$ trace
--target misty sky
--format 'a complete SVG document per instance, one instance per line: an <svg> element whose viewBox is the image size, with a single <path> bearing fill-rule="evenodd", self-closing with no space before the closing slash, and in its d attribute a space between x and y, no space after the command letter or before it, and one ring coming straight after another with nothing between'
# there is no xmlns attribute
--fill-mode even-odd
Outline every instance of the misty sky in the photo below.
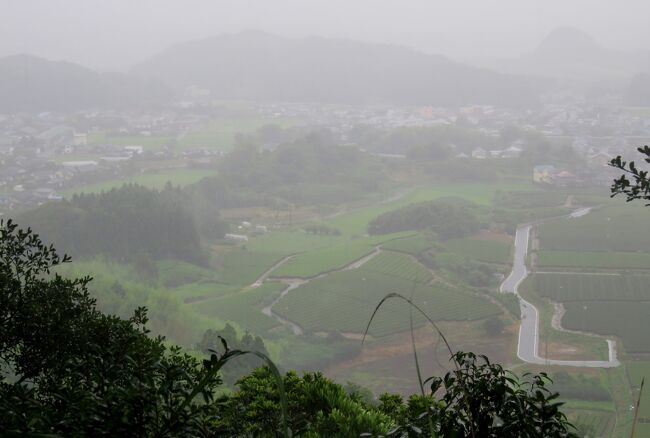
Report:
<svg viewBox="0 0 650 438"><path fill-rule="evenodd" d="M631 49L650 49L650 0L323 0L0 0L0 56L18 53L30 53L52 59L65 59L103 70L122 70L176 42L249 29L256 29L287 36L321 35L365 41L394 43L467 61L514 56L531 50L552 29L559 26L576 27L592 35L598 42L607 47Z"/></svg>

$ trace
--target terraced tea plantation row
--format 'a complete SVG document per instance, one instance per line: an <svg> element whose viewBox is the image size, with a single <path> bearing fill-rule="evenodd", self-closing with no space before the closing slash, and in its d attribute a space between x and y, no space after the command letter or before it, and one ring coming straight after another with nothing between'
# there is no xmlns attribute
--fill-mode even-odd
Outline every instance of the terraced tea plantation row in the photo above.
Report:
<svg viewBox="0 0 650 438"><path fill-rule="evenodd" d="M397 292L407 296L413 296L415 300L433 320L477 320L500 314L501 310L489 301L458 290L451 290L441 285L427 286L393 276L361 269L333 273L292 291L274 307L275 312L295 322L305 329L311 331L334 331L362 333L375 307L387 293ZM409 329L409 309L406 303L396 300L387 303L381 310L369 332L375 336L383 336ZM423 317L414 312L414 324L419 327L425 322Z"/></svg>
<svg viewBox="0 0 650 438"><path fill-rule="evenodd" d="M339 244L334 246L321 248L303 253L294 257L278 269L271 274L275 277L289 277L310 278L322 273L342 268L351 263L359 259L373 251L373 246L364 241Z"/></svg>
<svg viewBox="0 0 650 438"><path fill-rule="evenodd" d="M566 312L561 324L568 329L594 332L604 335L615 335L621 338L628 353L650 353L650 344L648 340L650 336L650 301L625 302L621 301L576 301L565 303Z"/></svg>
<svg viewBox="0 0 650 438"><path fill-rule="evenodd" d="M432 245L425 237L418 235L419 236L392 240L381 245L385 249L417 255L430 248Z"/></svg>
<svg viewBox="0 0 650 438"><path fill-rule="evenodd" d="M597 209L579 218L563 219L551 221L542 225L539 230L541 249L546 250L638 252L647 252L650 247L650 233L647 233L647 209L632 206L616 205L616 206Z"/></svg>
<svg viewBox="0 0 650 438"><path fill-rule="evenodd" d="M579 274L535 274L532 278L534 286L541 296L545 297L558 302L583 301L650 301L650 276L634 275L601 275Z"/></svg>
<svg viewBox="0 0 650 438"><path fill-rule="evenodd" d="M566 312L562 320L563 327L573 330L587 331L607 335L614 335L621 338L628 353L639 353L650 352L650 345L647 340L650 336L650 276L573 274L535 274L530 280L533 288L539 295L564 304Z"/></svg>
<svg viewBox="0 0 650 438"><path fill-rule="evenodd" d="M263 335L266 331L281 325L276 319L265 315L261 312L262 307L273 300L287 285L274 282L266 282L260 288L241 290L221 297L205 300L190 305L198 313L210 317L216 317L224 321L230 321L235 323L241 327L257 334Z"/></svg>
<svg viewBox="0 0 650 438"><path fill-rule="evenodd" d="M544 250L538 252L538 265L542 268L565 268L588 269L650 269L650 254L637 252L621 252L587 251L583 252L577 251L566 251Z"/></svg>
<svg viewBox="0 0 650 438"><path fill-rule="evenodd" d="M410 256L397 253L384 251L371 259L361 267L361 271L372 273L378 273L405 280L410 282L414 282L422 284L426 284L430 282L432 278L431 273L419 263L415 262Z"/></svg>
<svg viewBox="0 0 650 438"><path fill-rule="evenodd" d="M579 432L580 436L591 437L602 437L609 436L613 431L616 420L616 416L614 412L579 411L568 412L568 419L575 425Z"/></svg>

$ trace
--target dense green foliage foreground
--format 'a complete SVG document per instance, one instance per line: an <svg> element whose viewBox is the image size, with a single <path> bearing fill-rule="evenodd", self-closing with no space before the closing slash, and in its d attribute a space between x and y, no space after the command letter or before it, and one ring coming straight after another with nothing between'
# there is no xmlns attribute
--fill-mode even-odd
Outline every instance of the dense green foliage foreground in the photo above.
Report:
<svg viewBox="0 0 650 438"><path fill-rule="evenodd" d="M457 353L452 356L455 370L440 378L429 379L430 393L412 396L405 403L399 395L383 394L378 401L367 400L357 391L350 392L315 372L301 377L291 371L282 377L273 363L262 353L252 353L266 361L266 366L241 379L234 393L219 392L222 368L232 359L249 353L239 350L229 350L225 342L220 352L214 351L204 360L167 345L162 338L150 338L146 329L146 310L138 309L130 320L100 314L88 292L89 278L70 280L49 272L52 268L70 259L58 256L53 248L44 246L38 237L10 222L0 222L0 358L3 376L0 385L0 429L1 435L44 434L51 436L324 436L332 437L369 436L571 436L570 426L558 408L562 405L548 389L546 375L528 376L521 382L500 367L472 354Z"/></svg>

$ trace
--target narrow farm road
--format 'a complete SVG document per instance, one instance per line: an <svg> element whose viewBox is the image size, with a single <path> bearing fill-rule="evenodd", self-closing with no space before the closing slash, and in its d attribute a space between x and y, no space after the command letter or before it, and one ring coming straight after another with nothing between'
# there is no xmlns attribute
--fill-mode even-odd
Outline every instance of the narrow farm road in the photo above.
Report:
<svg viewBox="0 0 650 438"><path fill-rule="evenodd" d="M558 360L543 358L538 355L539 332L539 313L535 306L521 297L518 292L518 287L528 275L526 261L531 225L523 225L516 230L515 243L515 251L512 271L500 286L500 292L505 293L514 293L520 298L521 320L517 350L518 357L525 362L534 364L547 365L557 365L579 367L589 367L606 368L617 367L621 363L617 360L616 345L613 340L607 340L609 352L609 357L607 361ZM590 209L580 209L570 215L570 217L578 217L588 213Z"/></svg>

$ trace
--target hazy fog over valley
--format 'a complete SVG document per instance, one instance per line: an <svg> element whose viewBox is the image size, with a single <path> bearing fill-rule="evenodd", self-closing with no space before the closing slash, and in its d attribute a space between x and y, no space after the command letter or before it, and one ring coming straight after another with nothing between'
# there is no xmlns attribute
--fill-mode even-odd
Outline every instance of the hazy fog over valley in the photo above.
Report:
<svg viewBox="0 0 650 438"><path fill-rule="evenodd" d="M0 413L0 435L114 436L650 436L650 395L641 382L650 375L650 178L650 33L647 1L398 1L386 0L158 1L0 0Z"/></svg>

